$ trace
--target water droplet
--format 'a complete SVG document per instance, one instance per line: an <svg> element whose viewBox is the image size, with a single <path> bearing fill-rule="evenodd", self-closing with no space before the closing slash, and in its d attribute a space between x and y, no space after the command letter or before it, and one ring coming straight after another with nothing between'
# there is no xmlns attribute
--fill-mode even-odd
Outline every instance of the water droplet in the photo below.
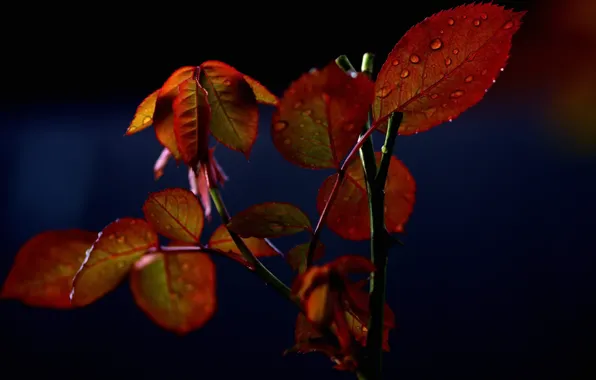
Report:
<svg viewBox="0 0 596 380"><path fill-rule="evenodd" d="M446 103L442 104L443 109L444 108L447 108L449 106L447 105L449 104Z"/></svg>
<svg viewBox="0 0 596 380"><path fill-rule="evenodd" d="M357 72L353 71L352 72L351 70L350 75L352 78L357 78L358 74Z"/></svg>
<svg viewBox="0 0 596 380"><path fill-rule="evenodd" d="M440 34L444 34L444 30L441 29L440 32Z"/></svg>
<svg viewBox="0 0 596 380"><path fill-rule="evenodd" d="M496 81L494 78L492 81L493 84L497 82Z"/></svg>
<svg viewBox="0 0 596 380"><path fill-rule="evenodd" d="M225 86L229 86L231 85L231 81L229 79L225 79L223 82L223 83Z"/></svg>
<svg viewBox="0 0 596 380"><path fill-rule="evenodd" d="M386 97L392 92L393 88L389 85L386 85L382 87L376 92L376 96L380 98L384 98Z"/></svg>
<svg viewBox="0 0 596 380"><path fill-rule="evenodd" d="M448 122L452 122L454 120L451 118L452 117L448 118Z"/></svg>
<svg viewBox="0 0 596 380"><path fill-rule="evenodd" d="M436 38L431 42L430 47L433 50L439 50L443 45L442 41L438 38Z"/></svg>
<svg viewBox="0 0 596 380"><path fill-rule="evenodd" d="M473 77L474 76L470 75L466 77L465 80L466 83L470 83L473 79Z"/></svg>
<svg viewBox="0 0 596 380"><path fill-rule="evenodd" d="M467 19L467 15L463 15L462 17L463 19Z"/></svg>
<svg viewBox="0 0 596 380"><path fill-rule="evenodd" d="M473 25L476 27L479 27L481 25L481 21L480 19L476 19L473 21Z"/></svg>
<svg viewBox="0 0 596 380"><path fill-rule="evenodd" d="M350 131L354 130L355 127L354 124L347 124L344 128L345 130L349 132Z"/></svg>
<svg viewBox="0 0 596 380"><path fill-rule="evenodd" d="M316 124L320 124L323 122L319 119L316 119L315 122Z"/></svg>
<svg viewBox="0 0 596 380"><path fill-rule="evenodd" d="M504 68L501 68L500 71L503 72L504 70Z"/></svg>
<svg viewBox="0 0 596 380"><path fill-rule="evenodd" d="M452 51L454 55L456 55L460 52L459 51L456 47L456 49L452 49L454 50Z"/></svg>
<svg viewBox="0 0 596 380"><path fill-rule="evenodd" d="M301 101L297 101L294 105L295 110L296 109L301 107L302 106L302 102Z"/></svg>
<svg viewBox="0 0 596 380"><path fill-rule="evenodd" d="M450 95L451 98L458 98L464 95L464 91L462 90L457 90L453 92Z"/></svg>
<svg viewBox="0 0 596 380"><path fill-rule="evenodd" d="M448 66L452 64L452 62L451 57L450 59L449 57L445 59L445 63L447 67Z"/></svg>
<svg viewBox="0 0 596 380"><path fill-rule="evenodd" d="M469 54L467 58L468 62L469 61L475 60L474 59L476 56L477 52L473 52Z"/></svg>
<svg viewBox="0 0 596 380"><path fill-rule="evenodd" d="M449 18L447 22L448 22L448 25L453 26L455 24L455 20L453 18Z"/></svg>
<svg viewBox="0 0 596 380"><path fill-rule="evenodd" d="M282 131L288 127L288 123L285 121L280 121L282 120L278 121L274 124L274 130L278 132Z"/></svg>
<svg viewBox="0 0 596 380"><path fill-rule="evenodd" d="M431 99L437 99L438 98L438 94L432 94L430 95Z"/></svg>
<svg viewBox="0 0 596 380"><path fill-rule="evenodd" d="M284 144L286 145L290 145L291 144L291 140L288 138L284 140Z"/></svg>
<svg viewBox="0 0 596 380"><path fill-rule="evenodd" d="M114 234L110 234L108 237L109 240L114 240L115 239L115 235Z"/></svg>
<svg viewBox="0 0 596 380"><path fill-rule="evenodd" d="M183 263L181 267L181 268L183 271L187 271L189 268L189 264L187 263Z"/></svg>
<svg viewBox="0 0 596 380"><path fill-rule="evenodd" d="M486 75L487 71L487 69L483 69L485 70L482 70L481 75Z"/></svg>
<svg viewBox="0 0 596 380"><path fill-rule="evenodd" d="M488 15L485 13L481 13L480 17L484 20L487 20L488 19Z"/></svg>
<svg viewBox="0 0 596 380"><path fill-rule="evenodd" d="M513 23L511 20L509 21L508 21L503 25L503 29L507 30L512 28L514 24Z"/></svg>
<svg viewBox="0 0 596 380"><path fill-rule="evenodd" d="M121 244L125 242L125 238L124 236L120 236L118 237L117 237L116 241Z"/></svg>
<svg viewBox="0 0 596 380"><path fill-rule="evenodd" d="M280 224L275 222L271 222L269 225L270 230L273 232L280 232L284 230L284 226Z"/></svg>
<svg viewBox="0 0 596 380"><path fill-rule="evenodd" d="M305 126L305 125L301 123L300 125L299 123L299 127L301 128L304 128Z"/></svg>
<svg viewBox="0 0 596 380"><path fill-rule="evenodd" d="M420 61L420 57L418 55L414 54L413 53L410 57L410 62L413 63L419 63Z"/></svg>
<svg viewBox="0 0 596 380"><path fill-rule="evenodd" d="M143 119L142 123L143 125L147 125L151 123L152 122L152 118L148 116L147 116Z"/></svg>
<svg viewBox="0 0 596 380"><path fill-rule="evenodd" d="M303 114L306 116L308 116L312 114L312 110L308 109L307 109L303 111Z"/></svg>
<svg viewBox="0 0 596 380"><path fill-rule="evenodd" d="M402 77L400 78L407 78L410 74L409 70L405 69L406 70L403 70L400 76Z"/></svg>
<svg viewBox="0 0 596 380"><path fill-rule="evenodd" d="M392 65L395 66L399 65L400 63L400 61L396 59L392 61Z"/></svg>

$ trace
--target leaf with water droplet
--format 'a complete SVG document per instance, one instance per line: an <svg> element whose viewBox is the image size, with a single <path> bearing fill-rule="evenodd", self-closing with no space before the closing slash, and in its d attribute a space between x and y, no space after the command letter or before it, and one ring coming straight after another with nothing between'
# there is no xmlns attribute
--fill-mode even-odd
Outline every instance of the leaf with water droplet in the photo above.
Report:
<svg viewBox="0 0 596 380"><path fill-rule="evenodd" d="M285 236L295 234L305 230L311 231L312 227L308 217L297 207L289 203L273 202L267 202L254 205L240 212L232 217L228 227L234 232L243 237L270 238Z"/></svg>
<svg viewBox="0 0 596 380"><path fill-rule="evenodd" d="M138 107L136 111L132 121L126 132L126 135L131 135L139 132L151 126L153 122L153 116L155 111L157 98L158 98L159 90L156 90L151 94L144 99Z"/></svg>
<svg viewBox="0 0 596 380"><path fill-rule="evenodd" d="M352 240L363 240L370 239L370 221L368 201L363 169L360 160L354 160L347 169L344 181L340 187L337 196L330 209L327 219L327 226L342 238ZM415 181L404 164L392 155L388 172L387 181L385 187L385 224L388 232L401 232L413 209L415 198ZM334 173L324 181L318 193L317 200L317 207L319 214L323 210L338 175ZM376 151L377 162L380 162L381 153Z"/></svg>
<svg viewBox="0 0 596 380"><path fill-rule="evenodd" d="M170 188L157 192L151 193L143 205L143 211L146 219L158 233L170 239L192 243L198 243L204 224L204 215L203 210L196 196L190 190L179 188Z"/></svg>
<svg viewBox="0 0 596 380"><path fill-rule="evenodd" d="M303 273L306 269L307 256L310 245L310 243L303 243L292 248L288 253L286 257L287 262L293 269L299 273ZM325 248L324 244L318 240L313 254L313 262L319 260L324 256Z"/></svg>
<svg viewBox="0 0 596 380"><path fill-rule="evenodd" d="M221 251L233 253L238 255L242 254L234 242L225 225L220 225L213 233L208 243L209 248L217 249ZM270 257L279 255L278 251L274 249L266 239L254 238L251 237L247 238L242 238L245 244L256 257Z"/></svg>
<svg viewBox="0 0 596 380"><path fill-rule="evenodd" d="M130 280L130 285L135 302L156 324L167 330L183 335L199 328L212 318L217 306L215 276L215 267L211 259L207 254L196 252L165 253L157 252L143 256L132 268Z"/></svg>
<svg viewBox="0 0 596 380"><path fill-rule="evenodd" d="M399 134L408 135L427 130L457 116L480 101L488 88L492 86L492 79L498 76L500 68L505 65L511 48L511 41L514 34L519 28L524 12L515 12L493 4L473 4L461 6L435 14L410 29L394 47L378 74L375 85L376 92L390 84L395 88L389 95L375 98L373 109L374 121L382 123L379 130L385 131L387 118L393 112L397 111L405 114L399 129ZM448 97L458 90L464 91L463 96ZM404 64L396 67L392 64L396 59ZM448 107L441 107L445 99L449 99ZM438 99L427 96L431 93L439 94ZM408 69L409 75L405 77L400 73ZM471 75L475 80L468 82L464 80ZM509 20L512 24L510 28L503 27ZM491 75L482 76L483 69ZM436 113L427 111L436 108Z"/></svg>
<svg viewBox="0 0 596 380"><path fill-rule="evenodd" d="M284 94L276 111L273 116L271 134L275 146L285 159L298 166L314 169L337 168L356 142L366 121L369 108L374 96L374 84L364 75L351 76L342 71L334 61L320 71L305 74L291 85Z"/></svg>
<svg viewBox="0 0 596 380"><path fill-rule="evenodd" d="M259 82L247 75L244 75L244 78L249 85L252 89L258 103L269 105L277 106L280 100L263 85Z"/></svg>
<svg viewBox="0 0 596 380"><path fill-rule="evenodd" d="M207 61L201 64L200 83L208 94L208 100L212 110L211 133L215 139L230 149L242 152L247 158L257 138L258 128L258 104L252 87L246 80L244 75L231 66L219 61Z"/></svg>
<svg viewBox="0 0 596 380"><path fill-rule="evenodd" d="M97 300L118 286L127 275L135 262L151 248L155 248L159 245L158 236L144 219L122 218L111 223L104 228L91 248L87 251L85 260L74 278L71 297L72 303L79 306L87 305Z"/></svg>
<svg viewBox="0 0 596 380"><path fill-rule="evenodd" d="M19 250L0 294L0 298L18 300L29 306L62 309L69 309L75 307L70 300L70 294L72 287L72 280L86 256L86 252L93 244L97 238L98 233L75 229L42 232L28 240Z"/></svg>

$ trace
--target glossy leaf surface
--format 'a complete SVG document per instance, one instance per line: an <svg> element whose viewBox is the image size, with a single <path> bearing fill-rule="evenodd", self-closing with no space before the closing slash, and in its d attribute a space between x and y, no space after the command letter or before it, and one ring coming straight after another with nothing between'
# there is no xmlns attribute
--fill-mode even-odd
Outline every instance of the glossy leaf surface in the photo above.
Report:
<svg viewBox="0 0 596 380"><path fill-rule="evenodd" d="M126 135L131 135L139 132L151 126L153 122L153 116L155 111L156 103L159 92L158 89L144 99L138 107L131 123L126 132Z"/></svg>
<svg viewBox="0 0 596 380"><path fill-rule="evenodd" d="M86 252L93 244L99 234L76 229L43 232L33 237L23 245L17 254L13 265L4 284L1 294L1 298L19 300L28 306L67 309L74 307L70 300L70 294L72 287L72 280L86 257Z"/></svg>
<svg viewBox="0 0 596 380"><path fill-rule="evenodd" d="M225 252L233 253L241 256L241 253L232 239L225 225L220 225L214 232L211 237L208 244L209 248L216 249ZM277 251L271 247L271 246L265 239L255 238L242 238L245 244L256 257L270 257L279 255Z"/></svg>
<svg viewBox="0 0 596 380"><path fill-rule="evenodd" d="M352 240L364 240L370 238L370 219L364 174L360 160L354 160L347 169L344 181L340 187L336 198L330 209L327 219L327 226L342 238ZM392 155L385 188L385 222L387 230L391 233L396 232L401 232L413 209L416 186L413 178L403 163ZM317 210L321 213L330 194L338 174L334 174L326 179L319 190L317 198ZM380 160L381 153L376 152L377 164Z"/></svg>
<svg viewBox="0 0 596 380"><path fill-rule="evenodd" d="M395 46L378 74L375 86L376 96L373 109L375 120L384 119L393 111L403 112L404 118L399 130L400 134L408 135L427 130L446 121L454 119L464 111L479 102L505 65L509 56L512 37L521 25L521 19L525 12L515 12L494 4L474 4L461 6L435 14L410 29Z"/></svg>
<svg viewBox="0 0 596 380"><path fill-rule="evenodd" d="M244 75L244 79L249 85L252 89L258 103L269 105L276 105L279 103L279 99L273 94L263 85L259 82L252 78L247 75Z"/></svg>
<svg viewBox="0 0 596 380"><path fill-rule="evenodd" d="M246 80L244 75L225 63L217 61L205 61L201 66L200 83L208 94L208 99L212 112L212 117L210 130L215 139L229 148L244 153L248 157L258 134L258 103L252 88Z"/></svg>
<svg viewBox="0 0 596 380"><path fill-rule="evenodd" d="M351 76L343 71L333 62L320 71L315 71L305 74L287 89L273 117L271 131L274 144L285 159L302 167L317 169L326 168L338 168L341 162L356 142L367 120L369 108L374 98L374 84L364 75Z"/></svg>
<svg viewBox="0 0 596 380"><path fill-rule="evenodd" d="M288 203L271 202L267 202L251 206L251 207L233 216L228 226L231 230L243 237L270 238L285 236L295 234L304 230L311 230L311 225L307 216L297 207Z"/></svg>
<svg viewBox="0 0 596 380"><path fill-rule="evenodd" d="M132 270L130 283L132 292L137 305L158 325L177 334L184 334L201 327L212 317L216 309L215 266L208 255L196 252L163 254L158 252L143 256L135 265Z"/></svg>
<svg viewBox="0 0 596 380"><path fill-rule="evenodd" d="M303 243L292 248L287 254L286 259L289 264L293 269L299 273L303 273L306 269L307 257L310 243ZM323 243L318 240L316 247L314 251L313 262L321 259L324 255L325 251L325 247Z"/></svg>
<svg viewBox="0 0 596 380"><path fill-rule="evenodd" d="M124 218L115 221L104 228L90 250L87 251L85 261L76 275L73 282L72 303L81 306L89 304L116 288L128 274L132 266L148 249L157 247L159 243L157 235L146 221L142 219Z"/></svg>
<svg viewBox="0 0 596 380"><path fill-rule="evenodd" d="M170 188L155 193L151 193L143 206L143 211L146 218L156 231L160 234L170 239L192 243L198 243L204 224L204 217L203 210L197 198L191 191L180 188Z"/></svg>

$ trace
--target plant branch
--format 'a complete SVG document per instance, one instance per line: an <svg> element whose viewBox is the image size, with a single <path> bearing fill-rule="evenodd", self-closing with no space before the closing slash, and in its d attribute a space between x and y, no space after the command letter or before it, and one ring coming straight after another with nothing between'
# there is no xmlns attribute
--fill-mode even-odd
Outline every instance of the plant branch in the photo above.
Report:
<svg viewBox="0 0 596 380"><path fill-rule="evenodd" d="M250 263L242 256L232 252L224 251L217 249L213 249L208 247L196 246L162 246L158 248L152 250L157 251L164 253L169 253L192 252L203 253L220 256L230 259L244 266L249 270L254 271L254 266Z"/></svg>

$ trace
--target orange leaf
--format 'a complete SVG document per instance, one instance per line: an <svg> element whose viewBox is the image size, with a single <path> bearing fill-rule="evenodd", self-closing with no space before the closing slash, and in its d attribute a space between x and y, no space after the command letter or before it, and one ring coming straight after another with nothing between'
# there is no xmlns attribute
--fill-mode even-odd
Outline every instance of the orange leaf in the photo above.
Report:
<svg viewBox="0 0 596 380"><path fill-rule="evenodd" d="M232 217L228 226L232 231L243 237L270 238L285 236L295 234L304 230L310 231L312 228L309 219L300 209L293 205L287 203L273 202L266 202L260 204L254 205Z"/></svg>
<svg viewBox="0 0 596 380"><path fill-rule="evenodd" d="M74 278L71 299L74 304L81 306L88 305L116 288L127 275L135 262L151 248L159 246L158 236L144 219L121 218L105 227L91 248L87 251L85 261Z"/></svg>
<svg viewBox="0 0 596 380"><path fill-rule="evenodd" d="M43 232L33 237L23 245L17 254L12 268L5 282L0 297L7 299L16 299L30 306L63 309L68 309L76 306L71 304L70 297L72 286L72 280L85 258L86 252L93 244L99 234L76 229Z"/></svg>
<svg viewBox="0 0 596 380"><path fill-rule="evenodd" d="M207 97L207 93L201 86L193 76L183 82L178 87L179 91L173 102L174 120L174 131L178 149L184 162L194 170L198 171L197 164L202 158L204 161L209 153L209 126L211 119L211 111Z"/></svg>
<svg viewBox="0 0 596 380"><path fill-rule="evenodd" d="M259 82L245 74L244 77L245 81L249 84L252 89L258 103L277 106L279 103L279 99L273 94L264 86Z"/></svg>
<svg viewBox="0 0 596 380"><path fill-rule="evenodd" d="M208 100L212 110L212 117L210 130L215 139L229 148L244 153L248 157L258 134L258 104L252 88L246 80L244 75L231 66L219 61L207 61L201 64L200 83L208 92Z"/></svg>
<svg viewBox="0 0 596 380"><path fill-rule="evenodd" d="M345 73L333 62L320 71L311 71L293 83L285 93L273 117L271 131L274 144L285 159L299 166L313 169L338 168L340 163L357 141L363 127L367 120L368 111L374 97L374 84L364 75L353 76Z"/></svg>
<svg viewBox="0 0 596 380"><path fill-rule="evenodd" d="M155 111L156 103L159 92L158 89L144 99L138 107L131 123L126 132L126 135L131 135L139 132L147 128L152 125L153 121L153 116Z"/></svg>
<svg viewBox="0 0 596 380"><path fill-rule="evenodd" d="M225 225L220 225L214 232L211 237L208 244L209 248L220 250L220 251L233 253L238 255L242 255L233 241ZM241 238L247 246L256 257L268 257L277 256L280 254L274 249L273 249L266 239L252 238Z"/></svg>
<svg viewBox="0 0 596 380"><path fill-rule="evenodd" d="M170 239L192 243L198 243L204 224L204 217L203 210L197 198L191 191L180 188L170 188L155 193L151 193L143 206L143 211L146 218L158 233Z"/></svg>
<svg viewBox="0 0 596 380"><path fill-rule="evenodd" d="M293 269L299 273L304 273L306 266L308 251L311 243L303 243L292 248L287 254L286 259L289 264ZM315 249L313 253L313 261L319 260L324 256L325 248L324 244L318 240Z"/></svg>
<svg viewBox="0 0 596 380"><path fill-rule="evenodd" d="M165 254L161 253L153 253L143 256L134 266L131 272L131 289L137 305L158 325L170 331L182 335L201 327L212 317L216 309L215 267L209 256L202 253L192 252L170 253Z"/></svg>
<svg viewBox="0 0 596 380"><path fill-rule="evenodd" d="M171 152L175 159L178 160L182 157L178 148L174 128L174 124L173 101L179 93L179 85L188 79L193 77L196 67L190 66L186 66L180 68L173 73L162 86L159 92L155 107L155 112L153 118L153 122L157 138L160 143Z"/></svg>
<svg viewBox="0 0 596 380"><path fill-rule="evenodd" d="M380 71L375 84L376 97L373 108L374 120L384 120L391 112L398 111L404 113L404 118L399 129L399 134L408 135L427 130L446 121L453 119L482 99L486 91L492 84L506 63L510 52L512 36L519 29L524 12L515 12L493 4L475 4L461 6L435 14L410 29L394 47Z"/></svg>
<svg viewBox="0 0 596 380"><path fill-rule="evenodd" d="M330 209L327 219L327 226L344 239L355 240L364 240L370 238L370 231L369 208L363 169L360 160L354 160L347 169L344 181L340 187L336 198ZM415 198L415 182L405 165L392 155L390 162L385 190L385 226L390 233L403 231L403 225L408 219L412 211ZM338 174L334 174L324 181L317 196L317 210L321 213L330 194ZM376 152L377 164L380 160L381 153Z"/></svg>

